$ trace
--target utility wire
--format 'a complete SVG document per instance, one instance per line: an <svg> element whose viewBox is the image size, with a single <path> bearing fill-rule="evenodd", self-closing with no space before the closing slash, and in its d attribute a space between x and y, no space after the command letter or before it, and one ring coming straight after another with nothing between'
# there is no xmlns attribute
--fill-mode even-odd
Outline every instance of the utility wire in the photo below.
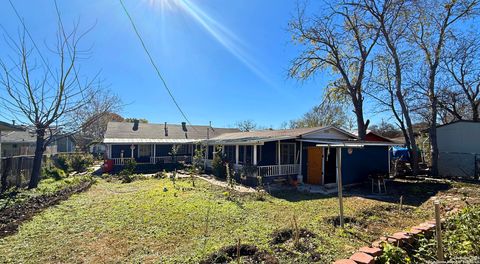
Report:
<svg viewBox="0 0 480 264"><path fill-rule="evenodd" d="M125 6L123 0L119 0L120 3L131 24L136 35L141 43L142 46L144 50L148 57L151 64L154 68L158 76L162 82L169 95L179 111L187 122L192 128L198 132L194 126L192 124L187 117L185 113L181 108L168 86L165 80L162 76L148 49L147 48L133 20L133 19Z"/></svg>

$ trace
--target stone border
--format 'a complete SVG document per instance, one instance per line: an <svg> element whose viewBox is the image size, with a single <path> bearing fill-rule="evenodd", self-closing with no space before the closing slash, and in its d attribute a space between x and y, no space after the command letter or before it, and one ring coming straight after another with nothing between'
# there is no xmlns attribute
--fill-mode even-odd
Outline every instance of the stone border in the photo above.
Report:
<svg viewBox="0 0 480 264"><path fill-rule="evenodd" d="M405 247L412 244L416 240L420 237L424 236L428 237L432 236L435 232L436 224L436 220L430 220L413 227L408 231L404 232L398 232L393 234L389 236L383 236L371 243L371 245L369 246L359 248L349 259L339 259L332 263L337 264L374 264L377 258L383 254L383 248L386 243L396 246L401 247ZM457 208L452 208L454 209L446 213L447 217L453 214L455 214L460 210ZM445 218L441 218L441 224L445 223Z"/></svg>

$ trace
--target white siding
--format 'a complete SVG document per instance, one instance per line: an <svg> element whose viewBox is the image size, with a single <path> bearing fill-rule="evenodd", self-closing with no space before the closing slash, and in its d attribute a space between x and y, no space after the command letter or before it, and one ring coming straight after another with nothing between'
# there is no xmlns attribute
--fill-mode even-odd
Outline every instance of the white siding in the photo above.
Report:
<svg viewBox="0 0 480 264"><path fill-rule="evenodd" d="M475 173L477 173L478 168L475 168L476 164L480 158L480 123L466 122L457 122L449 125L442 126L437 129L437 136L439 152L439 173L443 176L454 176L473 177Z"/></svg>
<svg viewBox="0 0 480 264"><path fill-rule="evenodd" d="M352 138L347 135L337 130L332 128L322 130L308 134L302 136L303 139L328 139L345 140L350 139Z"/></svg>

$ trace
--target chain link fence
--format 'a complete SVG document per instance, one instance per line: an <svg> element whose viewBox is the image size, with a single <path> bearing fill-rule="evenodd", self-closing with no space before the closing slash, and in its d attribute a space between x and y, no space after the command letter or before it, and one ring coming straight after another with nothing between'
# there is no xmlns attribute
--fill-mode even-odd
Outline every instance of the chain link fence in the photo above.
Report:
<svg viewBox="0 0 480 264"><path fill-rule="evenodd" d="M459 177L473 179L479 179L480 175L480 154L474 153L445 152L439 152L439 172L441 176L450 177Z"/></svg>

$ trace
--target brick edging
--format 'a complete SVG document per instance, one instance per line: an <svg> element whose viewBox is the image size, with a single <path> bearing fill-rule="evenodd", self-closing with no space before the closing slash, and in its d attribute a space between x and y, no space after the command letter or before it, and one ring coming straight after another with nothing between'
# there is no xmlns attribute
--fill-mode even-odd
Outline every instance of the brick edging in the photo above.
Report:
<svg viewBox="0 0 480 264"><path fill-rule="evenodd" d="M427 236L431 236L435 232L436 224L436 220L429 220L413 227L409 231L399 232L395 233L389 236L383 236L376 240L372 242L370 246L361 247L353 254L347 259L339 259L332 263L336 264L374 264L377 258L383 254L383 248L386 243L396 246L401 247L412 244L416 240L420 237ZM447 213L448 216L455 214L460 210L458 208L455 208ZM445 223L445 218L441 218L441 224Z"/></svg>

